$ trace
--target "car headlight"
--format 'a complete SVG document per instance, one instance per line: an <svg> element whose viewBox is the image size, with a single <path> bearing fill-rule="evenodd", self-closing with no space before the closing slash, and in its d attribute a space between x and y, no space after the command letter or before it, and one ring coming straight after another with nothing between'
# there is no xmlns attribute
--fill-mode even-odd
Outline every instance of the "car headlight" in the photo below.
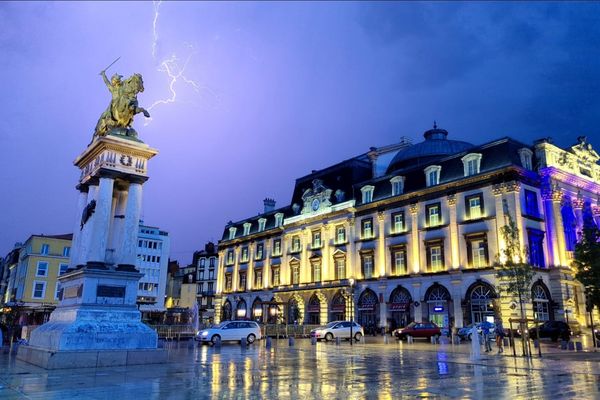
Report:
<svg viewBox="0 0 600 400"><path fill-rule="evenodd" d="M201 334L202 337L204 337L208 336L208 331L202 331Z"/></svg>

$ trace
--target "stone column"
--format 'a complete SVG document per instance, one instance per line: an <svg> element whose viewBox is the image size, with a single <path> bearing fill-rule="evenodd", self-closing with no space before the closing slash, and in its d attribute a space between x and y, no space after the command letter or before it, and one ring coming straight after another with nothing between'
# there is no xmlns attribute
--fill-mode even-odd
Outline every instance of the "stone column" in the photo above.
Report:
<svg viewBox="0 0 600 400"><path fill-rule="evenodd" d="M81 250L82 228L81 224L82 220L82 215L85 208L88 203L88 191L87 187L80 187L77 205L77 212L74 225L74 231L72 243L71 247L69 268L72 269L78 265L82 264L81 258L82 258Z"/></svg>
<svg viewBox="0 0 600 400"><path fill-rule="evenodd" d="M497 248L497 252L500 258L500 262L503 263L506 261L504 252L505 248L505 242L504 238L502 234L502 228L506 222L504 213L503 196L502 198L503 188L503 184L494 184L492 190L493 195L494 193L495 203L495 222L496 228Z"/></svg>
<svg viewBox="0 0 600 400"><path fill-rule="evenodd" d="M135 266L137 265L137 246L139 223L141 213L142 199L142 184L140 183L131 182L129 186L127 197L124 222L122 246L118 258L120 264Z"/></svg>
<svg viewBox="0 0 600 400"><path fill-rule="evenodd" d="M449 217L450 222L449 229L450 235L449 239L451 252L451 263L452 269L458 269L460 265L459 250L459 245L458 228L457 221L456 198L456 194L452 194L447 196L447 200L449 211Z"/></svg>
<svg viewBox="0 0 600 400"><path fill-rule="evenodd" d="M355 220L353 217L348 219L347 229L348 233L348 248L346 260L346 278L351 277L357 277L360 269L357 267L356 262L355 225Z"/></svg>
<svg viewBox="0 0 600 400"><path fill-rule="evenodd" d="M452 286L451 291L453 303L454 325L456 327L463 327L464 323L464 319L461 302L462 296L461 289L462 291L462 280L458 279L455 279L451 281Z"/></svg>
<svg viewBox="0 0 600 400"><path fill-rule="evenodd" d="M572 200L572 204L574 212L576 217L577 223L577 227L576 232L577 236L577 240L581 240L583 232L583 215L582 211L583 209L584 203L583 199L579 193L576 198Z"/></svg>
<svg viewBox="0 0 600 400"><path fill-rule="evenodd" d="M100 177L95 210L91 220L93 225L91 230L87 261L94 262L105 263L106 255L106 250L108 245L110 221L111 217L114 179L106 177Z"/></svg>
<svg viewBox="0 0 600 400"><path fill-rule="evenodd" d="M247 279L246 287L246 291L251 291L254 287L254 269L255 261L254 263L256 244L255 242L251 242L248 246L249 257L247 265L246 281ZM264 248L263 251L264 254Z"/></svg>
<svg viewBox="0 0 600 400"><path fill-rule="evenodd" d="M307 283L311 281L310 276L310 264L308 258L308 253L307 249L309 245L310 241L311 232L307 227L301 231L301 241L302 249L301 253L300 270L299 283Z"/></svg>
<svg viewBox="0 0 600 400"><path fill-rule="evenodd" d="M332 225L326 222L323 226L322 235L322 247L321 270L321 282L333 279L333 274L330 274L333 270L332 266L333 262L331 254L331 233L334 228Z"/></svg>
<svg viewBox="0 0 600 400"><path fill-rule="evenodd" d="M225 262L226 258L227 250L222 250L218 252L218 262L217 279L215 291L218 296L223 292L224 288L225 266Z"/></svg>
<svg viewBox="0 0 600 400"><path fill-rule="evenodd" d="M119 258L119 251L121 251L121 247L124 240L125 218L127 208L128 190L117 190L117 198L114 215L112 223L111 244L111 248L115 250L115 261L117 264L123 262ZM137 240L136 245L137 247Z"/></svg>
<svg viewBox="0 0 600 400"><path fill-rule="evenodd" d="M414 317L414 322L421 322L423 313L422 314L423 307L428 306L422 301L421 294L421 283L419 282L412 283L413 291L412 295L413 299L413 302L418 302L421 304L416 308L413 303L414 310L413 311Z"/></svg>
<svg viewBox="0 0 600 400"><path fill-rule="evenodd" d="M262 277L263 284L262 288L265 289L269 288L271 284L271 268L272 248L271 243L272 245L272 239L267 239L264 243L264 247L263 251L265 256L263 263L263 279ZM262 312L269 312L267 310Z"/></svg>
<svg viewBox="0 0 600 400"><path fill-rule="evenodd" d="M559 188L555 187L542 194L544 201L544 208L546 215L545 219L547 232L546 237L548 247L552 252L552 259L551 261L554 266L567 266L568 264L566 253L566 248L564 228L562 218L561 203L563 196L562 192Z"/></svg>
<svg viewBox="0 0 600 400"><path fill-rule="evenodd" d="M378 268L376 271L374 268L375 276L383 277L391 274L387 265L386 260L385 232L385 213L381 211L377 213L378 227L378 233L377 242L376 253Z"/></svg>
<svg viewBox="0 0 600 400"><path fill-rule="evenodd" d="M419 238L418 215L418 210L419 208L417 203L410 205L411 223L411 247L412 269L413 273L418 274L420 271L420 245Z"/></svg>
<svg viewBox="0 0 600 400"><path fill-rule="evenodd" d="M239 244L235 246L234 255L234 262L232 274L232 291L238 291L239 277L240 254L241 250ZM232 306L235 307L235 305Z"/></svg>
<svg viewBox="0 0 600 400"><path fill-rule="evenodd" d="M505 186L509 208L512 206L511 214L518 228L519 235L520 249L520 255L523 257L525 254L525 227L523 221L520 195L521 191L521 183L517 181L510 181Z"/></svg>

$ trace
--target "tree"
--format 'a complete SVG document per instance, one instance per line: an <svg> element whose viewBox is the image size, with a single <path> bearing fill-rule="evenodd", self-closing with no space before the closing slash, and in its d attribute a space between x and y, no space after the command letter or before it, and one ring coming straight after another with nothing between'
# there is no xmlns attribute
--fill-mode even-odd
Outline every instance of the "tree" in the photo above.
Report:
<svg viewBox="0 0 600 400"><path fill-rule="evenodd" d="M575 278L585 287L586 299L590 313L593 306L600 307L600 231L594 223L585 223L584 226L581 239L576 245L574 253L574 259L573 264L576 270Z"/></svg>

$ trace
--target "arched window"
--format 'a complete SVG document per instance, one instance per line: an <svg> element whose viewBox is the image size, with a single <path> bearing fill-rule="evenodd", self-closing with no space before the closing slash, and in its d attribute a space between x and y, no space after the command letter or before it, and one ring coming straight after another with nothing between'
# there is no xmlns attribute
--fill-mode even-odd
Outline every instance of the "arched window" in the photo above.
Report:
<svg viewBox="0 0 600 400"><path fill-rule="evenodd" d="M308 323L317 325L320 324L320 311L321 307L319 297L314 293L309 300L307 308L308 318Z"/></svg>
<svg viewBox="0 0 600 400"><path fill-rule="evenodd" d="M334 296L331 301L330 310L330 321L338 321L345 320L346 303L345 298L341 291L338 291Z"/></svg>
<svg viewBox="0 0 600 400"><path fill-rule="evenodd" d="M451 299L449 291L442 285L435 283L427 290L424 299L427 303L426 309L427 311L427 315L424 319L435 323L439 326L446 329L449 327L451 314L452 311L450 305L448 304Z"/></svg>
<svg viewBox="0 0 600 400"><path fill-rule="evenodd" d="M532 298L534 315L537 320L542 321L550 321L550 296L547 288L540 280L532 285Z"/></svg>
<svg viewBox="0 0 600 400"><path fill-rule="evenodd" d="M365 328L367 333L374 333L375 329L379 326L379 301L376 294L372 290L367 288L361 294L358 300L357 310L358 312L357 318L359 323Z"/></svg>
<svg viewBox="0 0 600 400"><path fill-rule="evenodd" d="M300 311L297 299L292 297L289 301L288 304L288 323L291 324L299 323L300 315Z"/></svg>
<svg viewBox="0 0 600 400"><path fill-rule="evenodd" d="M238 301L236 308L236 319L245 319L247 315L247 306L245 300L242 299Z"/></svg>
<svg viewBox="0 0 600 400"><path fill-rule="evenodd" d="M467 298L470 304L471 320L472 323L477 323L485 321L493 322L495 315L493 304L493 299L497 297L496 293L491 285L485 282L475 282L467 291Z"/></svg>
<svg viewBox="0 0 600 400"><path fill-rule="evenodd" d="M435 284L429 288L426 297L426 301L446 301L450 300L451 297L447 289L443 286L438 284Z"/></svg>
<svg viewBox="0 0 600 400"><path fill-rule="evenodd" d="M388 308L390 312L390 328L393 329L406 326L410 323L412 319L410 315L410 305L412 302L412 298L408 290L401 286L398 286L392 291Z"/></svg>
<svg viewBox="0 0 600 400"><path fill-rule="evenodd" d="M227 321L232 319L232 306L230 301L228 300L226 300L222 308L222 321Z"/></svg>
<svg viewBox="0 0 600 400"><path fill-rule="evenodd" d="M258 321L262 320L263 314L262 300L258 297L254 300L254 301L252 305L252 311L251 309L252 315L252 319Z"/></svg>

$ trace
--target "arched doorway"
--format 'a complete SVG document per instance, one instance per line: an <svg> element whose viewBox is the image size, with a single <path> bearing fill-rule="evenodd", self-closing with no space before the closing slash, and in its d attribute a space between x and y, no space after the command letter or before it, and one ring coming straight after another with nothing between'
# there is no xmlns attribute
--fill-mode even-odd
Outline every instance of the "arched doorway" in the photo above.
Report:
<svg viewBox="0 0 600 400"><path fill-rule="evenodd" d="M435 283L426 291L425 298L427 315L424 316L427 320L435 323L440 327L445 328L449 328L450 322L450 305L451 297L449 291L442 285Z"/></svg>
<svg viewBox="0 0 600 400"><path fill-rule="evenodd" d="M315 293L311 297L308 302L307 309L308 320L308 324L316 325L320 325L320 311L321 307L320 300Z"/></svg>
<svg viewBox="0 0 600 400"><path fill-rule="evenodd" d="M258 322L262 321L263 317L263 310L262 301L259 296L253 302L251 311L253 320Z"/></svg>
<svg viewBox="0 0 600 400"><path fill-rule="evenodd" d="M498 297L493 287L489 284L482 281L478 281L469 287L466 293L466 297L468 306L468 317L471 323L479 323L485 321L494 322L497 315L494 306L494 299Z"/></svg>
<svg viewBox="0 0 600 400"><path fill-rule="evenodd" d="M247 305L245 300L242 299L238 301L236 308L236 319L246 319L247 315Z"/></svg>
<svg viewBox="0 0 600 400"><path fill-rule="evenodd" d="M345 320L346 302L345 297L341 291L338 291L334 296L331 301L330 310L330 321L341 321Z"/></svg>
<svg viewBox="0 0 600 400"><path fill-rule="evenodd" d="M361 294L358 300L357 308L358 314L357 319L359 324L360 324L364 327L366 332L373 333L379 325L379 301L376 294L372 290L367 288Z"/></svg>
<svg viewBox="0 0 600 400"><path fill-rule="evenodd" d="M277 298L278 297L275 297L271 298L270 303L268 307L268 313L267 322L270 324L277 324L277 323L281 322L282 312L282 310L279 304L281 304L281 299Z"/></svg>
<svg viewBox="0 0 600 400"><path fill-rule="evenodd" d="M227 321L232 320L232 306L230 301L226 300L222 308L222 316L221 320L223 321Z"/></svg>
<svg viewBox="0 0 600 400"><path fill-rule="evenodd" d="M534 316L537 320L541 321L545 321L554 320L553 316L551 304L551 299L549 291L545 284L541 281L536 281L532 286L532 291L531 289Z"/></svg>
<svg viewBox="0 0 600 400"><path fill-rule="evenodd" d="M399 327L405 327L412 321L411 312L411 308L412 298L408 290L401 286L397 286L392 292L390 296L389 305L388 309L390 313L390 321L389 326L391 330L393 330Z"/></svg>
<svg viewBox="0 0 600 400"><path fill-rule="evenodd" d="M298 300L294 297L292 297L288 302L288 318L287 323L290 324L300 324L301 322L301 317L300 308L298 302Z"/></svg>

